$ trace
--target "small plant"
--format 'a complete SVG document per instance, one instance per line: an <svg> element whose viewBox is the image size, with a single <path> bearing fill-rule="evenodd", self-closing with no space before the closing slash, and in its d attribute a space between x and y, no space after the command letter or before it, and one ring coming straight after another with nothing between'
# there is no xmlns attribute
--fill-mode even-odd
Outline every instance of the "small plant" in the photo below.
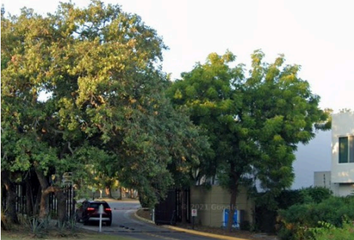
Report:
<svg viewBox="0 0 354 240"><path fill-rule="evenodd" d="M77 223L75 215L74 217L72 217L68 220L67 224L68 228L71 232L72 234L76 233L77 227Z"/></svg>
<svg viewBox="0 0 354 240"><path fill-rule="evenodd" d="M63 237L67 237L66 230L66 222L64 222L58 221L57 225L58 229L57 227L58 231L58 236Z"/></svg>
<svg viewBox="0 0 354 240"><path fill-rule="evenodd" d="M49 216L43 219L40 219L36 216L35 216L28 219L28 223L27 226L29 226L31 233L35 236L33 237L43 238L47 231L49 226L50 218Z"/></svg>
<svg viewBox="0 0 354 240"><path fill-rule="evenodd" d="M50 211L49 215L50 215L52 219L57 219L58 215L57 211L55 210L51 210L53 211Z"/></svg>
<svg viewBox="0 0 354 240"><path fill-rule="evenodd" d="M63 222L59 222L58 220L57 226L58 234L56 234L60 237L68 237L69 235L74 236L76 236L77 228L76 221L75 217L73 217L68 220Z"/></svg>
<svg viewBox="0 0 354 240"><path fill-rule="evenodd" d="M1 215L1 230L10 230L12 229L12 225L9 223L8 222L5 214L2 212Z"/></svg>

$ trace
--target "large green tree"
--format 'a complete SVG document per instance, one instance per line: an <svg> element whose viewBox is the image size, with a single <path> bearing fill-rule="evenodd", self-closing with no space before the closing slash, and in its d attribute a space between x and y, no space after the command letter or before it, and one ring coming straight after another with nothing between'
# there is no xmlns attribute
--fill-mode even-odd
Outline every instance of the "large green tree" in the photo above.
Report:
<svg viewBox="0 0 354 240"><path fill-rule="evenodd" d="M173 161L184 161L190 163L184 168L174 168L178 171L187 171L194 163L198 164L201 150L206 143L205 138L199 136L199 131L182 111L175 111L164 93L169 83L168 78L161 70L162 51L167 48L155 30L145 25L138 15L125 13L118 5L105 5L99 1L92 1L88 7L80 9L71 3L61 3L55 13L45 16L37 15L30 9L22 9L20 16L2 16L1 47L2 80L1 89L2 113L2 170L10 173L31 171L36 174L42 188L40 216L47 216L46 198L50 192L55 192L61 203L66 203L62 193L65 188L61 183L61 176L66 172L74 172L73 180L87 180L95 170L108 177L117 176L128 185L136 189L147 198L150 205L155 204L175 181L170 168ZM9 174L4 183L14 182ZM60 181L49 182L52 175ZM47 99L40 99L44 92L48 94ZM8 183L6 189L12 189Z"/></svg>
<svg viewBox="0 0 354 240"><path fill-rule="evenodd" d="M294 153L298 143L306 143L315 136L315 123L320 123L326 120L327 115L318 107L320 97L312 93L308 82L298 77L298 73L301 68L297 65L284 65L284 56L279 56L273 64L263 63L264 53L258 50L252 54L252 66L248 75L245 70L245 66L241 64L231 67L235 60L235 56L229 51L221 56L214 53L209 55L205 64L197 63L193 70L182 74L182 79L175 82L169 89L169 95L177 108L181 106L188 108L193 122L207 131L213 152L205 163L200 166L202 173L208 176L216 175L221 185L231 193L228 228L231 229L232 218L236 205L237 192L241 184L254 186L258 179L263 190L268 192L269 201L283 189L291 186L294 176L292 164L295 159Z"/></svg>

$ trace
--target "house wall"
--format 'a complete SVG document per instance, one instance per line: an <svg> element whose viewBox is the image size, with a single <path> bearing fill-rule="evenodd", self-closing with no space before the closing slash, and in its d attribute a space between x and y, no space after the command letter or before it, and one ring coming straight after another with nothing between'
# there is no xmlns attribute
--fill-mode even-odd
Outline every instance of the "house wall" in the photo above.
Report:
<svg viewBox="0 0 354 240"><path fill-rule="evenodd" d="M339 163L339 137L352 136L354 135L354 112L349 112L347 113L340 113L332 115L332 154L331 177L331 183L354 183L354 163Z"/></svg>
<svg viewBox="0 0 354 240"><path fill-rule="evenodd" d="M332 186L331 190L332 190L334 195L344 197L344 196L353 195L354 193L354 184L348 183L345 184L335 183L336 184L332 184Z"/></svg>
<svg viewBox="0 0 354 240"><path fill-rule="evenodd" d="M314 172L325 171L330 171L331 167L331 143L332 131L317 131L315 138L311 140L308 144L299 143L297 149L295 153L296 160L293 162L293 166L295 177L294 181L290 189L299 189L309 187L314 184Z"/></svg>
<svg viewBox="0 0 354 240"><path fill-rule="evenodd" d="M321 172L314 172L314 186L318 187L322 187L331 188L331 171L323 171Z"/></svg>
<svg viewBox="0 0 354 240"><path fill-rule="evenodd" d="M191 209L197 209L196 223L201 225L215 227L219 227L223 226L223 210L229 208L230 200L230 193L222 188L218 185L212 185L210 190L203 186L195 186L191 187L190 197L191 199ZM249 199L245 188L241 188L238 194L236 202L236 208L239 210L243 210L242 212L241 221L247 221L252 224L253 223L254 203L251 199Z"/></svg>

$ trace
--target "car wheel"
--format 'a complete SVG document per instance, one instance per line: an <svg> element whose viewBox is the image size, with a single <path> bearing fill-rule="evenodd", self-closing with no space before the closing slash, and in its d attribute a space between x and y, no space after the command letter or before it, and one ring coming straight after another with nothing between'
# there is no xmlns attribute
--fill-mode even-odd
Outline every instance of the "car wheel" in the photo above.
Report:
<svg viewBox="0 0 354 240"><path fill-rule="evenodd" d="M89 221L88 220L84 220L83 223L84 225L88 225L89 223Z"/></svg>
<svg viewBox="0 0 354 240"><path fill-rule="evenodd" d="M107 222L106 223L107 226L111 226L112 222L112 220L111 220Z"/></svg>

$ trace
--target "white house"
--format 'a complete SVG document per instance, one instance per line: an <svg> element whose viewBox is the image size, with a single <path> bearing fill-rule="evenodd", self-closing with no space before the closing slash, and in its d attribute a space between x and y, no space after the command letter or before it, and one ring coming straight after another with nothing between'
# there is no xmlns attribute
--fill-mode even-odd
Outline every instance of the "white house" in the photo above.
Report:
<svg viewBox="0 0 354 240"><path fill-rule="evenodd" d="M332 154L331 175L331 179L332 189L335 195L340 196L345 196L354 193L354 112L347 112L345 113L332 114Z"/></svg>
<svg viewBox="0 0 354 240"><path fill-rule="evenodd" d="M331 172L329 171L320 171L318 172L314 172L314 186L323 187L329 188L332 189L331 176Z"/></svg>
<svg viewBox="0 0 354 240"><path fill-rule="evenodd" d="M343 113L332 114L332 132L331 165L331 172L314 172L314 185L317 186L329 187L336 196L346 196L350 194L354 194L354 112L347 112Z"/></svg>

